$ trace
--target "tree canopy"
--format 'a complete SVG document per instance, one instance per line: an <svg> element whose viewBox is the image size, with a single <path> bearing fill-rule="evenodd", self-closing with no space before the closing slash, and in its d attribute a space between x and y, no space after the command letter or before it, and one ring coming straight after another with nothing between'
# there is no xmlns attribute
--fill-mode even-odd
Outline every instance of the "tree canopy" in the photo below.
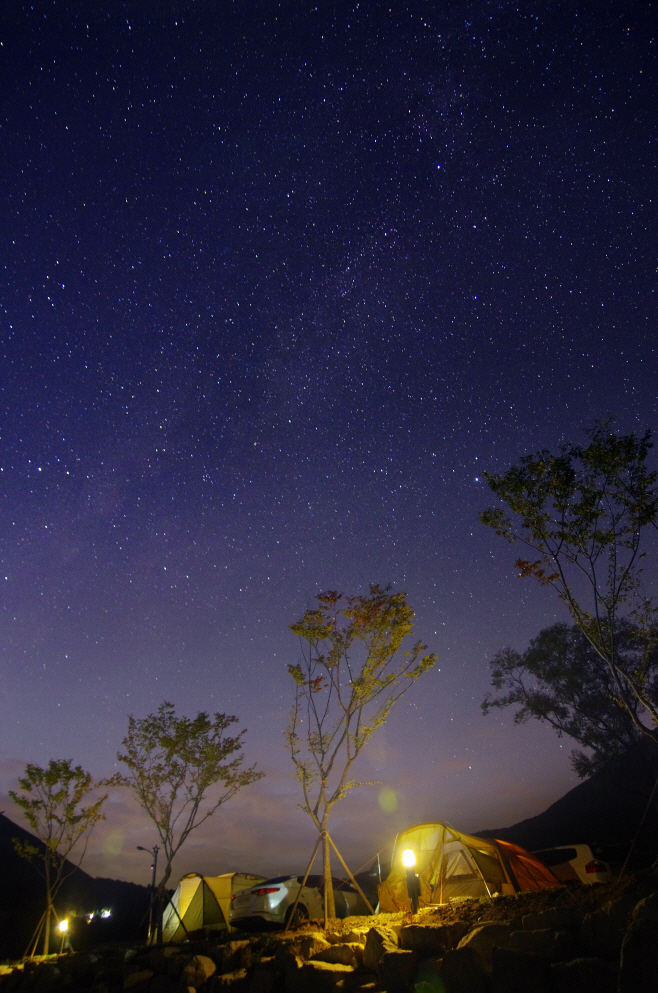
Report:
<svg viewBox="0 0 658 993"><path fill-rule="evenodd" d="M299 636L302 648L302 660L287 667L294 681L294 702L285 736L303 795L303 810L309 815L320 832L325 832L332 807L360 783L351 778L351 770L360 753L376 730L385 722L394 704L415 682L435 665L436 655L426 653L427 646L418 641L405 650L402 643L412 634L414 614L403 593L392 593L389 588L372 585L369 596L347 596L334 590L316 596L317 605L289 628ZM324 841L324 869L325 887L329 895L328 916L334 916L328 841Z"/></svg>
<svg viewBox="0 0 658 993"><path fill-rule="evenodd" d="M171 703L163 702L155 713L139 719L129 716L128 734L123 740L124 751L117 754L118 758L127 768L127 773L115 778L116 783L130 787L155 826L165 855L163 874L158 887L160 901L170 875L173 860L191 832L198 827L242 788L260 779L264 775L253 766L243 770L243 757L240 753L243 746L244 730L233 736L226 734L227 730L238 721L238 717L217 713L211 717L205 712L199 712L195 718L178 717ZM161 914L158 914L158 930L161 931Z"/></svg>
<svg viewBox="0 0 658 993"><path fill-rule="evenodd" d="M18 780L21 792L9 791L11 798L21 809L32 831L43 844L43 849L15 838L14 847L18 854L32 863L44 880L46 895L46 908L39 927L44 929L44 955L48 954L51 920L55 914L54 901L64 881L83 859L91 831L97 822L105 819L102 809L108 793L98 795L97 790L103 783L94 783L90 774L78 766L73 766L71 760L51 760L46 768L28 763L24 775ZM67 861L78 843L84 843L76 864L67 869ZM39 938L36 930L35 946Z"/></svg>
<svg viewBox="0 0 658 993"><path fill-rule="evenodd" d="M641 565L646 528L656 528L658 513L656 474L646 463L653 445L649 431L642 436L614 434L608 422L600 422L589 433L589 445L563 445L556 454L546 450L527 456L501 476L486 473L489 486L504 505L484 510L479 519L510 542L520 541L534 553L531 559L517 558L515 565L522 577L534 577L541 585L555 590L577 626L609 670L611 698L627 712L637 732L658 741L658 706L652 659L658 633L655 604L643 589ZM633 628L636 650L624 654L618 641L622 617Z"/></svg>
<svg viewBox="0 0 658 993"><path fill-rule="evenodd" d="M494 694L488 694L481 706L485 714L494 709L511 707L515 709L514 722L520 724L534 718L553 727L559 736L566 735L587 751L575 750L571 755L573 767L581 778L611 767L619 760L638 750L642 736L635 726L627 710L616 701L610 669L577 626L559 623L542 630L522 654L510 647L499 651L489 663ZM638 641L632 626L622 621L617 628L616 639L618 662L625 668L633 668L633 655L644 651L644 644ZM658 653L652 652L650 681L654 687L658 677Z"/></svg>

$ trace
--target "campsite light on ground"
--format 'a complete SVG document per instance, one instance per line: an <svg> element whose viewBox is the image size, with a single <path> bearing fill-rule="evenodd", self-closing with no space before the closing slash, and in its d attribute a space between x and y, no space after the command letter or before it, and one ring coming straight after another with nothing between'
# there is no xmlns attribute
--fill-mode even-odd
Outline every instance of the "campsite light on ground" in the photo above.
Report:
<svg viewBox="0 0 658 993"><path fill-rule="evenodd" d="M412 914L417 914L419 907L420 883L414 871L416 863L416 857L413 849L405 849L402 854L402 859L403 865L406 869L407 885L408 894L410 901Z"/></svg>

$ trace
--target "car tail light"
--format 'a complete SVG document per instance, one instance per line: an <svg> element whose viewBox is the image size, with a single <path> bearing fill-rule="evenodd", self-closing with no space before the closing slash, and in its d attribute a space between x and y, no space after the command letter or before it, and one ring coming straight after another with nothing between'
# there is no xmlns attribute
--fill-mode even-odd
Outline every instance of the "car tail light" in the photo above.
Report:
<svg viewBox="0 0 658 993"><path fill-rule="evenodd" d="M597 860L593 860L586 864L585 869L586 873L603 873L607 872L607 866L602 862Z"/></svg>
<svg viewBox="0 0 658 993"><path fill-rule="evenodd" d="M266 887L253 890L251 892L252 895L264 895L279 892L281 887Z"/></svg>

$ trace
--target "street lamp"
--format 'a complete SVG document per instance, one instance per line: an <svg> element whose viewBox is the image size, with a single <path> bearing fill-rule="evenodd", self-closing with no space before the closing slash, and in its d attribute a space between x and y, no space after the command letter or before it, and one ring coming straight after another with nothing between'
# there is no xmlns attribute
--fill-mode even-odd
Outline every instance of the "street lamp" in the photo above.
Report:
<svg viewBox="0 0 658 993"><path fill-rule="evenodd" d="M148 852L153 857L152 870L151 893L151 899L149 909L149 922L148 941L151 942L152 930L153 906L156 887L155 883L156 879L157 861L159 849L159 845L154 845L153 849L146 848L142 846L137 846L137 850Z"/></svg>
<svg viewBox="0 0 658 993"><path fill-rule="evenodd" d="M416 865L416 858L413 850L409 849L403 851L402 856L402 861L406 871L407 886L411 907L412 914L416 914L419 908L420 882L414 870Z"/></svg>

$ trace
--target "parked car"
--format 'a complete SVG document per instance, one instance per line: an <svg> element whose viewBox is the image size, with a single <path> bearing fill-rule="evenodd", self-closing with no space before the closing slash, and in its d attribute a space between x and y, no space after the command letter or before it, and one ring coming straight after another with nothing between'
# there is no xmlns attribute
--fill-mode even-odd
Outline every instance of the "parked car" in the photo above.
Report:
<svg viewBox="0 0 658 993"><path fill-rule="evenodd" d="M231 925L244 930L253 930L276 926L286 926L289 922L298 892L300 897L295 913L295 920L322 918L324 913L323 877L319 875L309 875L305 886L301 887L304 877L291 875L272 878L248 890L235 894L231 901L230 916ZM353 915L364 915L369 913L361 897L352 885L339 879L333 879L336 915L342 918Z"/></svg>
<svg viewBox="0 0 658 993"><path fill-rule="evenodd" d="M583 844L578 844L567 846L557 846L553 848L533 852L546 867L550 869L559 880L566 884L578 882L589 884L611 882L613 877L609 864L595 857L589 845Z"/></svg>

